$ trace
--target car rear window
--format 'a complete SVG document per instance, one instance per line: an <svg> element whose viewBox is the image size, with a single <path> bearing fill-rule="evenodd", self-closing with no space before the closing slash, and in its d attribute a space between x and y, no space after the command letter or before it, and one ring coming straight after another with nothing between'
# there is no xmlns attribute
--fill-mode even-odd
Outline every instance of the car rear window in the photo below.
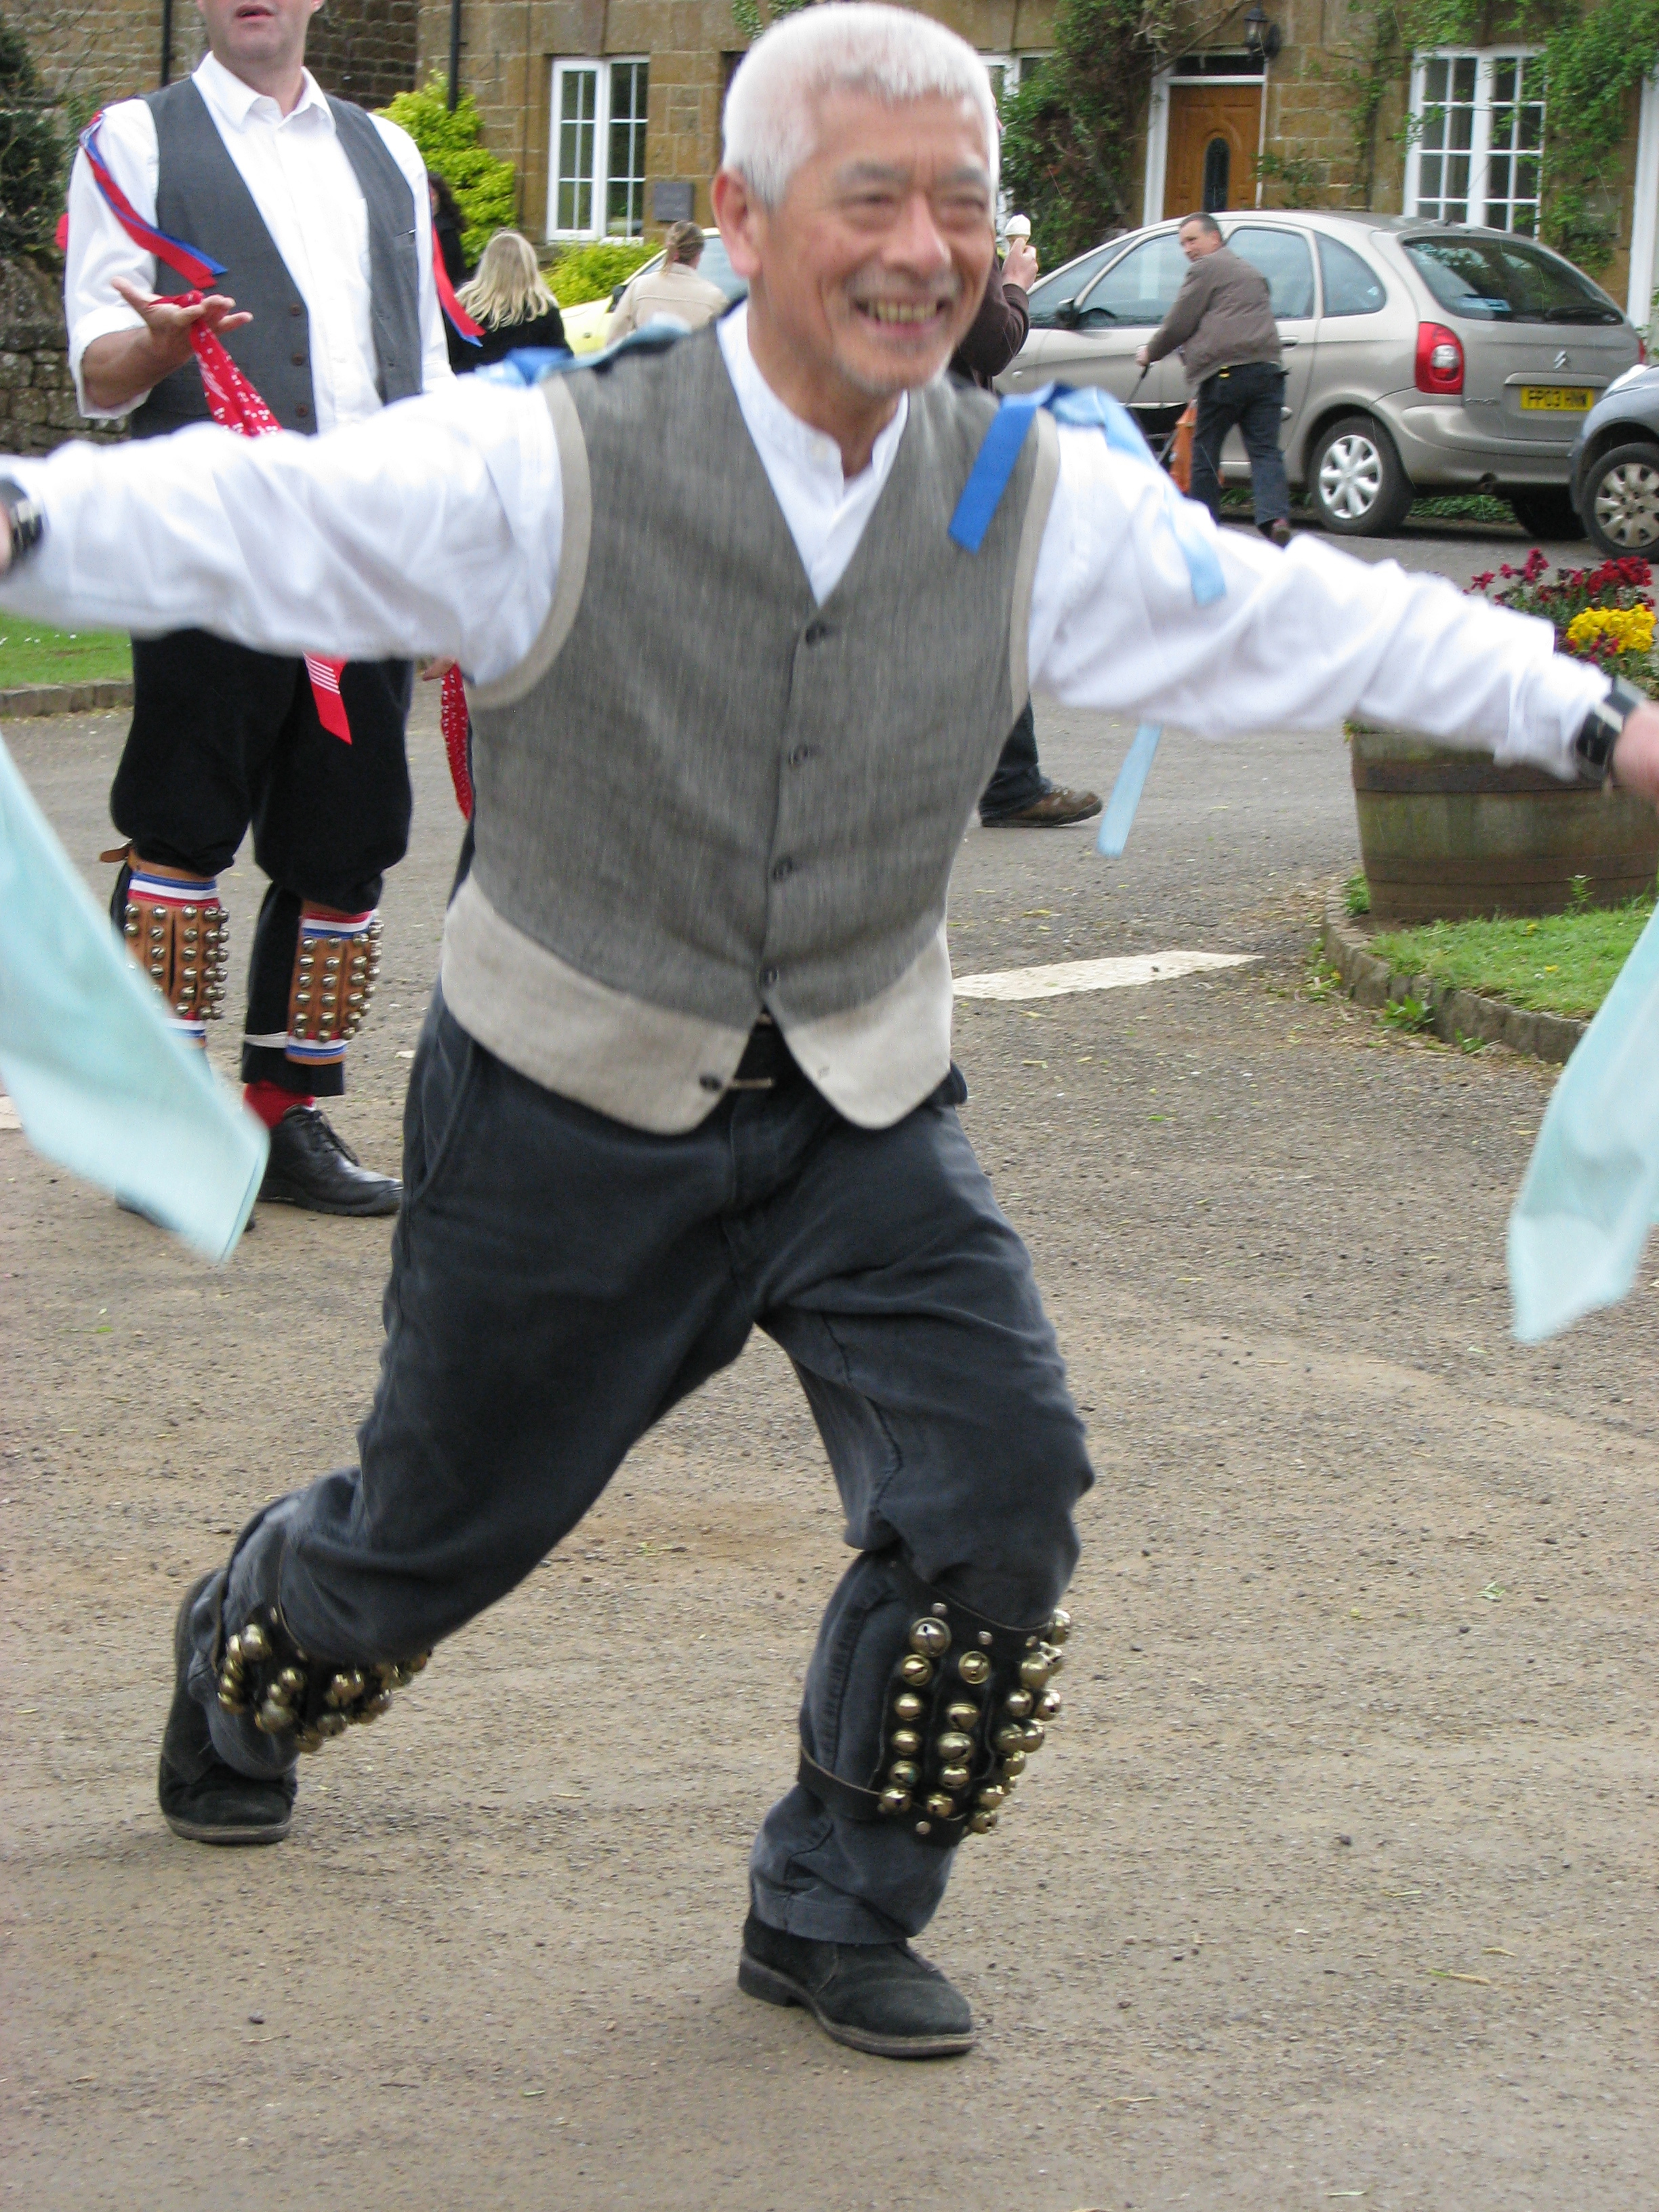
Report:
<svg viewBox="0 0 1659 2212"><path fill-rule="evenodd" d="M1298 233L1267 227L1243 226L1231 231L1226 241L1230 249L1260 271L1270 286L1272 312L1276 319L1310 318L1314 309L1313 264L1305 238Z"/></svg>
<svg viewBox="0 0 1659 2212"><path fill-rule="evenodd" d="M1030 322L1034 327L1047 328L1055 326L1059 310L1068 306L1120 248L1121 240L1112 240L1041 280L1033 287L1029 298Z"/></svg>
<svg viewBox="0 0 1659 2212"><path fill-rule="evenodd" d="M1328 318L1364 315L1382 311L1388 297L1382 282L1352 248L1322 233L1316 235L1323 289L1323 313Z"/></svg>
<svg viewBox="0 0 1659 2212"><path fill-rule="evenodd" d="M1615 325L1623 319L1609 299L1568 263L1541 248L1522 240L1438 235L1404 240L1405 249L1439 304L1449 313L1465 319L1492 322Z"/></svg>

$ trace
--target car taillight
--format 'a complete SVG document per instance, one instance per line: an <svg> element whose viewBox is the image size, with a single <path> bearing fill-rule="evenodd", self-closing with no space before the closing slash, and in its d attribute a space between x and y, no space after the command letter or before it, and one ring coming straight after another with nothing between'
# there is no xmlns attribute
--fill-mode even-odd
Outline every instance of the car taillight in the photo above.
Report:
<svg viewBox="0 0 1659 2212"><path fill-rule="evenodd" d="M1462 347L1455 334L1443 325L1425 321L1419 325L1415 362L1415 380L1418 390L1437 395L1459 395L1463 390L1465 364Z"/></svg>

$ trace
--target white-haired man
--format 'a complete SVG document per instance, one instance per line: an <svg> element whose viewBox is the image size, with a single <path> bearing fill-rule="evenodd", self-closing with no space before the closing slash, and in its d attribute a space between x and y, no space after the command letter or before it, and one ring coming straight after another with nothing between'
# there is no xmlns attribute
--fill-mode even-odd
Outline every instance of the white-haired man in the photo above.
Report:
<svg viewBox="0 0 1659 2212"><path fill-rule="evenodd" d="M1552 655L1550 634L1398 571L1217 538L1148 465L1043 416L970 528L951 531L997 409L940 374L975 313L992 254L996 132L982 66L949 32L906 11L854 3L798 14L763 36L734 80L714 208L750 302L707 331L524 391L467 382L333 438L243 443L201 429L166 445L15 465L13 544L45 516L45 543L0 596L20 610L144 626L190 619L273 650L453 653L473 679L477 860L447 919L442 967L411 1080L383 1366L356 1466L267 1507L180 1606L161 1797L176 1831L206 1842L274 1842L289 1826L295 1753L380 1708L429 1646L510 1589L578 1522L641 1432L764 1328L791 1355L819 1425L857 1555L831 1601L806 1678L799 1778L767 1816L753 1851L740 1983L860 2049L904 2057L962 2051L973 2037L966 2003L907 1943L937 1909L958 1841L992 1827L1053 1715L1085 1443L1023 1247L1000 1215L958 1125L943 916L951 855L1030 678L1076 704L1227 729L1334 722L1351 708L1572 769L1574 745L1659 789L1659 713L1595 717L1605 680Z"/></svg>

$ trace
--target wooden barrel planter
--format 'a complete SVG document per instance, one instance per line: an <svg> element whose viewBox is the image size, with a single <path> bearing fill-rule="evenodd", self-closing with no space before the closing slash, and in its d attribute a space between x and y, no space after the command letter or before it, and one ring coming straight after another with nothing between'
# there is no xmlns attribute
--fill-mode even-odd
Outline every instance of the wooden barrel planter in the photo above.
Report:
<svg viewBox="0 0 1659 2212"><path fill-rule="evenodd" d="M1574 878L1585 879L1589 903L1612 907L1653 890L1659 863L1659 821L1651 805L1632 796L1563 783L1540 769L1498 766L1487 755L1441 748L1417 738L1352 726L1350 740L1363 866L1370 890L1371 919L1379 925L1565 911L1572 902Z"/></svg>

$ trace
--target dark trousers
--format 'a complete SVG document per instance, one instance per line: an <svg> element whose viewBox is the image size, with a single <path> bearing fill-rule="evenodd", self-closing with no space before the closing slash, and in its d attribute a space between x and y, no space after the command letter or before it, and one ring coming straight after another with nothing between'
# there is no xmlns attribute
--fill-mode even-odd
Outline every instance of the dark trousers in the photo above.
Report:
<svg viewBox="0 0 1659 2212"><path fill-rule="evenodd" d="M1028 700L1006 741L992 778L980 799L979 810L981 821L988 821L1018 811L1043 796L1052 787L1041 770L1031 702Z"/></svg>
<svg viewBox="0 0 1659 2212"><path fill-rule="evenodd" d="M678 1401L735 1358L757 1325L793 1360L839 1487L854 1560L830 1601L807 1677L802 1735L819 1765L863 1786L880 1768L885 1692L914 1615L893 1586L893 1559L987 1616L1022 1629L1044 1623L1075 1565L1073 1507L1091 1479L1081 1428L1024 1246L1000 1214L957 1119L958 1076L891 1128L862 1131L842 1119L798 1073L771 1091L728 1094L695 1132L665 1138L636 1130L557 1097L506 1067L459 1028L434 993L405 1109L404 1201L395 1231L380 1378L355 1468L329 1475L276 1504L235 1550L224 1610L233 1625L273 1601L310 1652L356 1666L433 1645L513 1588L589 1510L633 1444ZM824 1940L877 1942L917 1932L942 1896L951 1856L893 1823L842 1819L796 1785L768 1814L750 1865L756 1907L770 1923ZM198 1605L191 1688L206 1707L220 1757L252 1774L289 1763L294 1752L213 1702L211 1604ZM687 1789L694 1789L698 1747L672 1727ZM432 1694L447 1668L441 1651L415 1694ZM665 1653L665 1686L688 1659Z"/></svg>
<svg viewBox="0 0 1659 2212"><path fill-rule="evenodd" d="M359 914L377 905L386 872L406 853L412 803L404 742L413 675L408 662L348 663L340 682L353 739L349 746L320 726L303 659L260 653L197 630L133 641L134 717L110 796L112 821L143 860L213 877L227 870L251 824L255 860L270 880L252 945L242 1064L243 1080L270 1079L293 1091L337 1094L344 1087L342 1066L305 1067L287 1060L283 1047L301 902Z"/></svg>
<svg viewBox="0 0 1659 2212"><path fill-rule="evenodd" d="M1220 370L1200 384L1194 439L1190 496L1203 502L1218 520L1220 498L1219 466L1223 441L1236 425L1241 428L1249 461L1255 520L1259 526L1289 519L1289 494L1279 441L1285 380L1284 370L1267 363L1256 362Z"/></svg>

